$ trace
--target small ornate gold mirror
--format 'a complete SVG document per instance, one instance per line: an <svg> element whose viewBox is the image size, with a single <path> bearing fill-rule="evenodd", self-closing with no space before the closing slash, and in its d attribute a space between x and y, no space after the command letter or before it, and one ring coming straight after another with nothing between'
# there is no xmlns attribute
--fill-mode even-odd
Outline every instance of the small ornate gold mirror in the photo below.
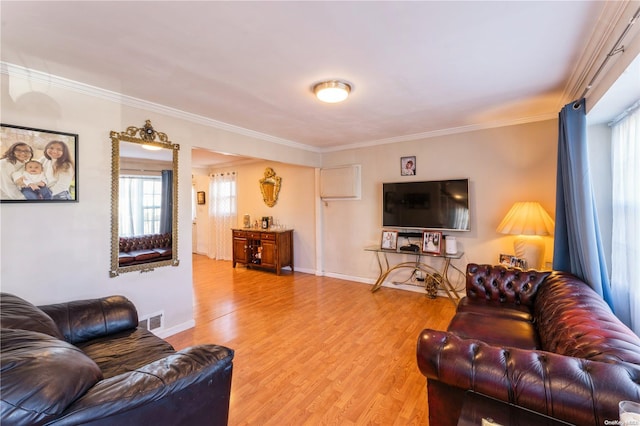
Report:
<svg viewBox="0 0 640 426"><path fill-rule="evenodd" d="M277 202L280 189L281 185L281 177L277 176L275 172L272 167L267 167L265 170L263 179L260 179L260 187L265 204L269 207L273 207Z"/></svg>
<svg viewBox="0 0 640 426"><path fill-rule="evenodd" d="M179 145L169 141L167 135L153 129L150 120L146 120L145 125L141 128L130 126L123 132L111 131L110 136L112 143L112 200L111 221L112 232L111 247L111 265L110 276L115 277L122 273L135 271L146 272L162 266L178 266L178 192L178 157Z"/></svg>

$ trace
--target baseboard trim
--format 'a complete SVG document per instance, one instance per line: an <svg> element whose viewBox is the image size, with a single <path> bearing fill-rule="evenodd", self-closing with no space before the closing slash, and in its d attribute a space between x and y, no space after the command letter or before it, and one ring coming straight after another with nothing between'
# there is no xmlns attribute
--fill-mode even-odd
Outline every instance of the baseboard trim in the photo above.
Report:
<svg viewBox="0 0 640 426"><path fill-rule="evenodd" d="M169 328L161 330L153 331L157 336L164 339L171 336L181 332L195 327L195 319L190 320L185 322Z"/></svg>

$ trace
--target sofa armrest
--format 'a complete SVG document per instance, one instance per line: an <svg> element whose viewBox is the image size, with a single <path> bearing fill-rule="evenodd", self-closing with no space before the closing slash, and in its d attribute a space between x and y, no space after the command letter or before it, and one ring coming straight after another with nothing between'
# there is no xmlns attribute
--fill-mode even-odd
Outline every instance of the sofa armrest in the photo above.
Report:
<svg viewBox="0 0 640 426"><path fill-rule="evenodd" d="M611 363L597 362L541 351L491 346L476 339L462 339L451 333L424 329L418 340L417 358L420 371L428 378L462 390L471 390L576 424L599 425L606 424L604 420L614 420L618 418L618 402L622 400L640 400L640 366L629 363Z"/></svg>
<svg viewBox="0 0 640 426"><path fill-rule="evenodd" d="M95 299L73 301L64 303L40 306L38 307L51 317L62 333L66 341L75 344L122 331L136 328L138 324L137 311L133 303L123 296L112 296Z"/></svg>
<svg viewBox="0 0 640 426"><path fill-rule="evenodd" d="M228 418L234 350L216 345L198 345L183 350L135 370L99 382L82 397L75 402L51 425L75 425L80 424L101 425L126 424L148 424L159 425L194 424L227 425Z"/></svg>

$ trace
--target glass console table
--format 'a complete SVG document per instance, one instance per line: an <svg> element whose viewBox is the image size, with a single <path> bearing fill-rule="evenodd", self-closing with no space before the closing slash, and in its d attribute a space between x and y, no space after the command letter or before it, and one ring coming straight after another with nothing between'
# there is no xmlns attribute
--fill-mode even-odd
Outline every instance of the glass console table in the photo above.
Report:
<svg viewBox="0 0 640 426"><path fill-rule="evenodd" d="M441 288L455 305L460 300L460 296L457 291L463 288L457 289L449 278L449 273L452 269L464 277L465 273L451 263L451 259L461 259L465 252L460 252L453 254L431 254L419 252L383 249L378 246L365 247L366 251L375 252L378 264L380 273L371 291L374 292L380 288L391 272L400 269L411 269L414 271L421 271L425 273L423 284L418 285L428 291L429 283L434 283L436 290ZM404 255L415 256L415 261L408 261L390 265L388 257L389 254L394 255ZM423 262L423 258L437 258L442 259L442 266L440 270L430 265ZM393 284L401 284L416 285L408 282L398 283Z"/></svg>

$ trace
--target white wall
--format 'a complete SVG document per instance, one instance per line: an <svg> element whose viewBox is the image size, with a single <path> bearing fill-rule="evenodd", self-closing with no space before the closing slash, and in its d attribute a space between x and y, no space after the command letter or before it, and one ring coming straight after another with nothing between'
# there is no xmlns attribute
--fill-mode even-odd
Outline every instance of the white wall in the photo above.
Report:
<svg viewBox="0 0 640 426"><path fill-rule="evenodd" d="M379 244L381 235L382 183L455 178L470 178L471 232L448 232L456 237L466 256L456 263L464 268L468 262L497 263L499 253L513 253L513 237L496 233L495 229L515 201L539 201L551 216L555 216L555 187L557 144L557 120L477 131L389 145L383 145L324 154L325 167L347 164L362 164L362 201L331 201L322 207L324 233L322 242L327 248L323 253L324 262L321 266L326 274L357 278L369 282L377 276L378 268L374 255L363 250L364 246ZM400 156L415 156L417 161L416 176L400 176ZM546 260L552 260L552 238L547 238Z"/></svg>
<svg viewBox="0 0 640 426"><path fill-rule="evenodd" d="M135 303L141 316L164 310L167 333L176 332L193 324L192 272L191 171L191 149L195 146L221 151L229 151L244 155L256 155L314 167L320 164L319 154L214 128L187 114L164 113L161 108L141 109L125 99L121 102L89 87L60 84L53 78L48 82L1 74L2 87L1 110L3 123L78 134L78 203L0 204L1 254L0 284L2 291L16 294L36 304L42 304L123 293ZM163 267L149 273L129 273L109 279L110 259L111 147L109 131L123 131L129 126L142 127L146 119L150 119L156 130L166 133L172 142L180 144L179 165L179 267Z"/></svg>

